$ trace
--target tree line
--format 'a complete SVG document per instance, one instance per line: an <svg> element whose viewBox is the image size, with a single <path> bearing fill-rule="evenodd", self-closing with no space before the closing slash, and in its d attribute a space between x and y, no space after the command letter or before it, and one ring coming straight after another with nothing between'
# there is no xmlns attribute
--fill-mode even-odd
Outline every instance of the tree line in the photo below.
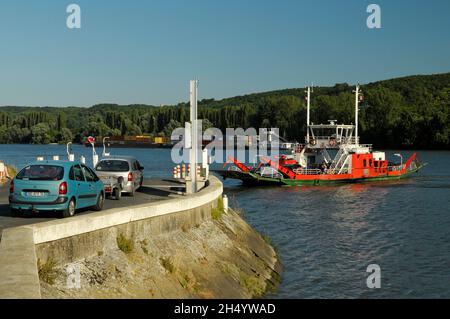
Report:
<svg viewBox="0 0 450 319"><path fill-rule="evenodd" d="M360 119L360 133L363 143L373 143L376 147L395 148L450 149L450 73L434 75L405 77L362 85L364 100L361 104ZM24 107L8 106L0 107L0 143L32 143L37 144L75 142L83 142L87 136L115 136L151 134L169 136L174 128L189 120L189 103L180 103L169 106L100 104L88 108L66 107ZM204 128L214 126L224 130L229 127L255 128L276 127L280 129L280 134L288 140L303 142L306 129L306 105L304 87L252 94L219 100L205 99L199 102L199 118L204 119ZM344 83L328 87L316 87L312 96L311 121L316 124L325 123L329 120L335 120L342 124L354 123L354 103L353 86Z"/></svg>

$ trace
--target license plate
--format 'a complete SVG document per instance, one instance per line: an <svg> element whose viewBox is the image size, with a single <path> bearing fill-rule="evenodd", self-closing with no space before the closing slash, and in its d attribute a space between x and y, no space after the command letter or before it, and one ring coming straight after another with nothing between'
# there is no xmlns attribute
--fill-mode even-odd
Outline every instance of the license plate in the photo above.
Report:
<svg viewBox="0 0 450 319"><path fill-rule="evenodd" d="M45 196L45 193L43 192L27 192L26 195L28 197L41 197Z"/></svg>

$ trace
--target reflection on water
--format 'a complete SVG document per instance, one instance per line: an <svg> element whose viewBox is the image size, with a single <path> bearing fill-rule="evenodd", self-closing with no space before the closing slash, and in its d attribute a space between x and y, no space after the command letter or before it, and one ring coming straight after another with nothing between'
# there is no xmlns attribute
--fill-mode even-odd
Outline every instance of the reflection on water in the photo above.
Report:
<svg viewBox="0 0 450 319"><path fill-rule="evenodd" d="M351 298L450 297L450 167L450 152L418 152L419 158L429 164L422 172L412 178L398 181L334 186L289 187L270 187L248 188L240 186L240 182L229 180L225 181L225 190L230 198L231 205L240 206L249 222L258 230L268 235L278 250L284 267L283 280L276 298ZM113 154L136 155L145 167L146 176L170 177L173 164L170 160L170 150L114 149ZM20 167L39 155L64 154L64 146L0 145L0 159ZM382 278L381 289L369 290L366 286L367 266L374 263L380 265ZM91 149L80 146L73 146L78 158L81 154L89 159ZM391 158L395 152L387 152Z"/></svg>
<svg viewBox="0 0 450 319"><path fill-rule="evenodd" d="M323 187L259 188L244 188L233 182L226 182L226 190L238 203L245 212L246 218L259 230L267 234L278 248L284 267L283 281L279 292L274 296L281 298L351 298L450 297L450 177L450 170L446 164L450 162L450 152L419 152L419 157L430 164L419 174L410 179L395 181ZM379 264L382 272L382 289L371 290L366 287L367 266L373 263Z"/></svg>

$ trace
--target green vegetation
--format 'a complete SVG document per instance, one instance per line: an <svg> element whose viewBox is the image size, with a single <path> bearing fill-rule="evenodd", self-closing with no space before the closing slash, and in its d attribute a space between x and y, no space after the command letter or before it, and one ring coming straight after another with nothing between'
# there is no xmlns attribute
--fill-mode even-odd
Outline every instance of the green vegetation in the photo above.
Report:
<svg viewBox="0 0 450 319"><path fill-rule="evenodd" d="M199 283L197 283L196 279L193 274L189 273L187 273L180 276L182 277L178 279L179 282L182 287L187 290L191 292L198 292L199 286L200 286Z"/></svg>
<svg viewBox="0 0 450 319"><path fill-rule="evenodd" d="M367 84L361 87L366 100L361 104L360 131L362 141L375 144L376 147L393 148L409 147L416 148L450 149L450 73L434 75L406 77ZM181 103L173 106L130 105L100 104L88 108L66 107L16 107L10 106L0 107L0 143L41 143L74 141L81 142L88 136L106 136L152 134L170 135L172 129L181 126L189 118L189 103ZM298 88L253 94L220 100L206 99L199 102L199 118L206 119L204 127L216 126L224 131L228 127L279 127L281 135L290 140L302 142L305 133L306 117L304 88ZM353 112L354 98L352 91L354 87L344 83L328 87L318 87L314 89L311 114L312 123L326 123L331 119L346 123L354 122Z"/></svg>
<svg viewBox="0 0 450 319"><path fill-rule="evenodd" d="M252 298L259 298L264 294L265 290L265 286L261 280L256 277L252 276L242 276L240 279L240 285L250 294Z"/></svg>
<svg viewBox="0 0 450 319"><path fill-rule="evenodd" d="M188 222L184 222L181 227L182 231L185 233L187 233L188 232L190 227L189 226Z"/></svg>
<svg viewBox="0 0 450 319"><path fill-rule="evenodd" d="M134 249L134 244L132 240L127 238L121 233L116 239L118 247L121 251L127 254L132 252Z"/></svg>
<svg viewBox="0 0 450 319"><path fill-rule="evenodd" d="M37 262L38 273L40 280L41 280L46 283L52 285L54 284L57 277L58 273L56 269L56 263L53 259L49 259L44 263L43 264L39 258Z"/></svg>
<svg viewBox="0 0 450 319"><path fill-rule="evenodd" d="M272 243L272 239L269 235L265 234L262 234L262 237L264 241L268 244L272 246L273 242Z"/></svg>
<svg viewBox="0 0 450 319"><path fill-rule="evenodd" d="M175 273L176 269L172 260L170 257L161 257L160 260L161 264L168 272L172 274Z"/></svg>
<svg viewBox="0 0 450 319"><path fill-rule="evenodd" d="M17 172L16 168L8 165L7 168L9 177L14 178L17 173Z"/></svg>
<svg viewBox="0 0 450 319"><path fill-rule="evenodd" d="M148 255L149 253L149 251L147 247L148 243L148 241L149 240L145 239L140 242L141 248L144 253L144 254Z"/></svg>
<svg viewBox="0 0 450 319"><path fill-rule="evenodd" d="M217 202L217 207L213 208L211 212L211 217L212 215L213 220L217 220L221 218L221 217L224 212L223 200L220 196Z"/></svg>

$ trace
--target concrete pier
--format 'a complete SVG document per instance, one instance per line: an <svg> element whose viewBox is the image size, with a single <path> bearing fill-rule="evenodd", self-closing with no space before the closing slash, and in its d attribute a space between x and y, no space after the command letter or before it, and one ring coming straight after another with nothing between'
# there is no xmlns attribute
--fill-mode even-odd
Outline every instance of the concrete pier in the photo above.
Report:
<svg viewBox="0 0 450 319"><path fill-rule="evenodd" d="M121 201L111 201L108 208L100 212L85 211L71 218L61 219L37 217L19 218L18 222L26 221L21 226L4 229L0 247L0 298L204 298L243 298L260 297L278 283L280 270L277 254L271 245L259 234L250 227L240 215L230 209L226 211L222 198L223 187L218 178L211 176L205 187L195 194L183 195L182 185L172 181L153 181L145 186L146 191L138 196ZM77 264L82 270L82 284L80 289L67 288L67 268ZM43 271L54 273L55 279L49 282ZM119 243L120 238L129 246L128 250ZM4 221L11 217L2 215Z"/></svg>
<svg viewBox="0 0 450 319"><path fill-rule="evenodd" d="M0 244L0 298L41 298L37 267L36 252L40 252L41 258L51 254L60 260L66 261L89 256L115 241L104 234L117 232L116 228L130 228L137 227L134 231L137 235L139 227L143 227L142 222L164 216L169 222L162 226L160 231L168 230L179 224L177 220L183 220L187 214L182 212L200 211L202 216L210 215L212 208L222 194L222 185L219 180L213 177L208 186L198 193L187 196L180 195L183 191L183 185L172 181L165 181L161 180L148 182L137 196L123 199L119 201L108 201L104 210L100 212L85 211L71 218L62 219L50 214L46 216L15 218L9 216L6 199L7 191L2 189L1 217L0 222L7 227L16 224L21 226L6 229L2 229L2 238ZM59 251L56 247L62 247Z"/></svg>

